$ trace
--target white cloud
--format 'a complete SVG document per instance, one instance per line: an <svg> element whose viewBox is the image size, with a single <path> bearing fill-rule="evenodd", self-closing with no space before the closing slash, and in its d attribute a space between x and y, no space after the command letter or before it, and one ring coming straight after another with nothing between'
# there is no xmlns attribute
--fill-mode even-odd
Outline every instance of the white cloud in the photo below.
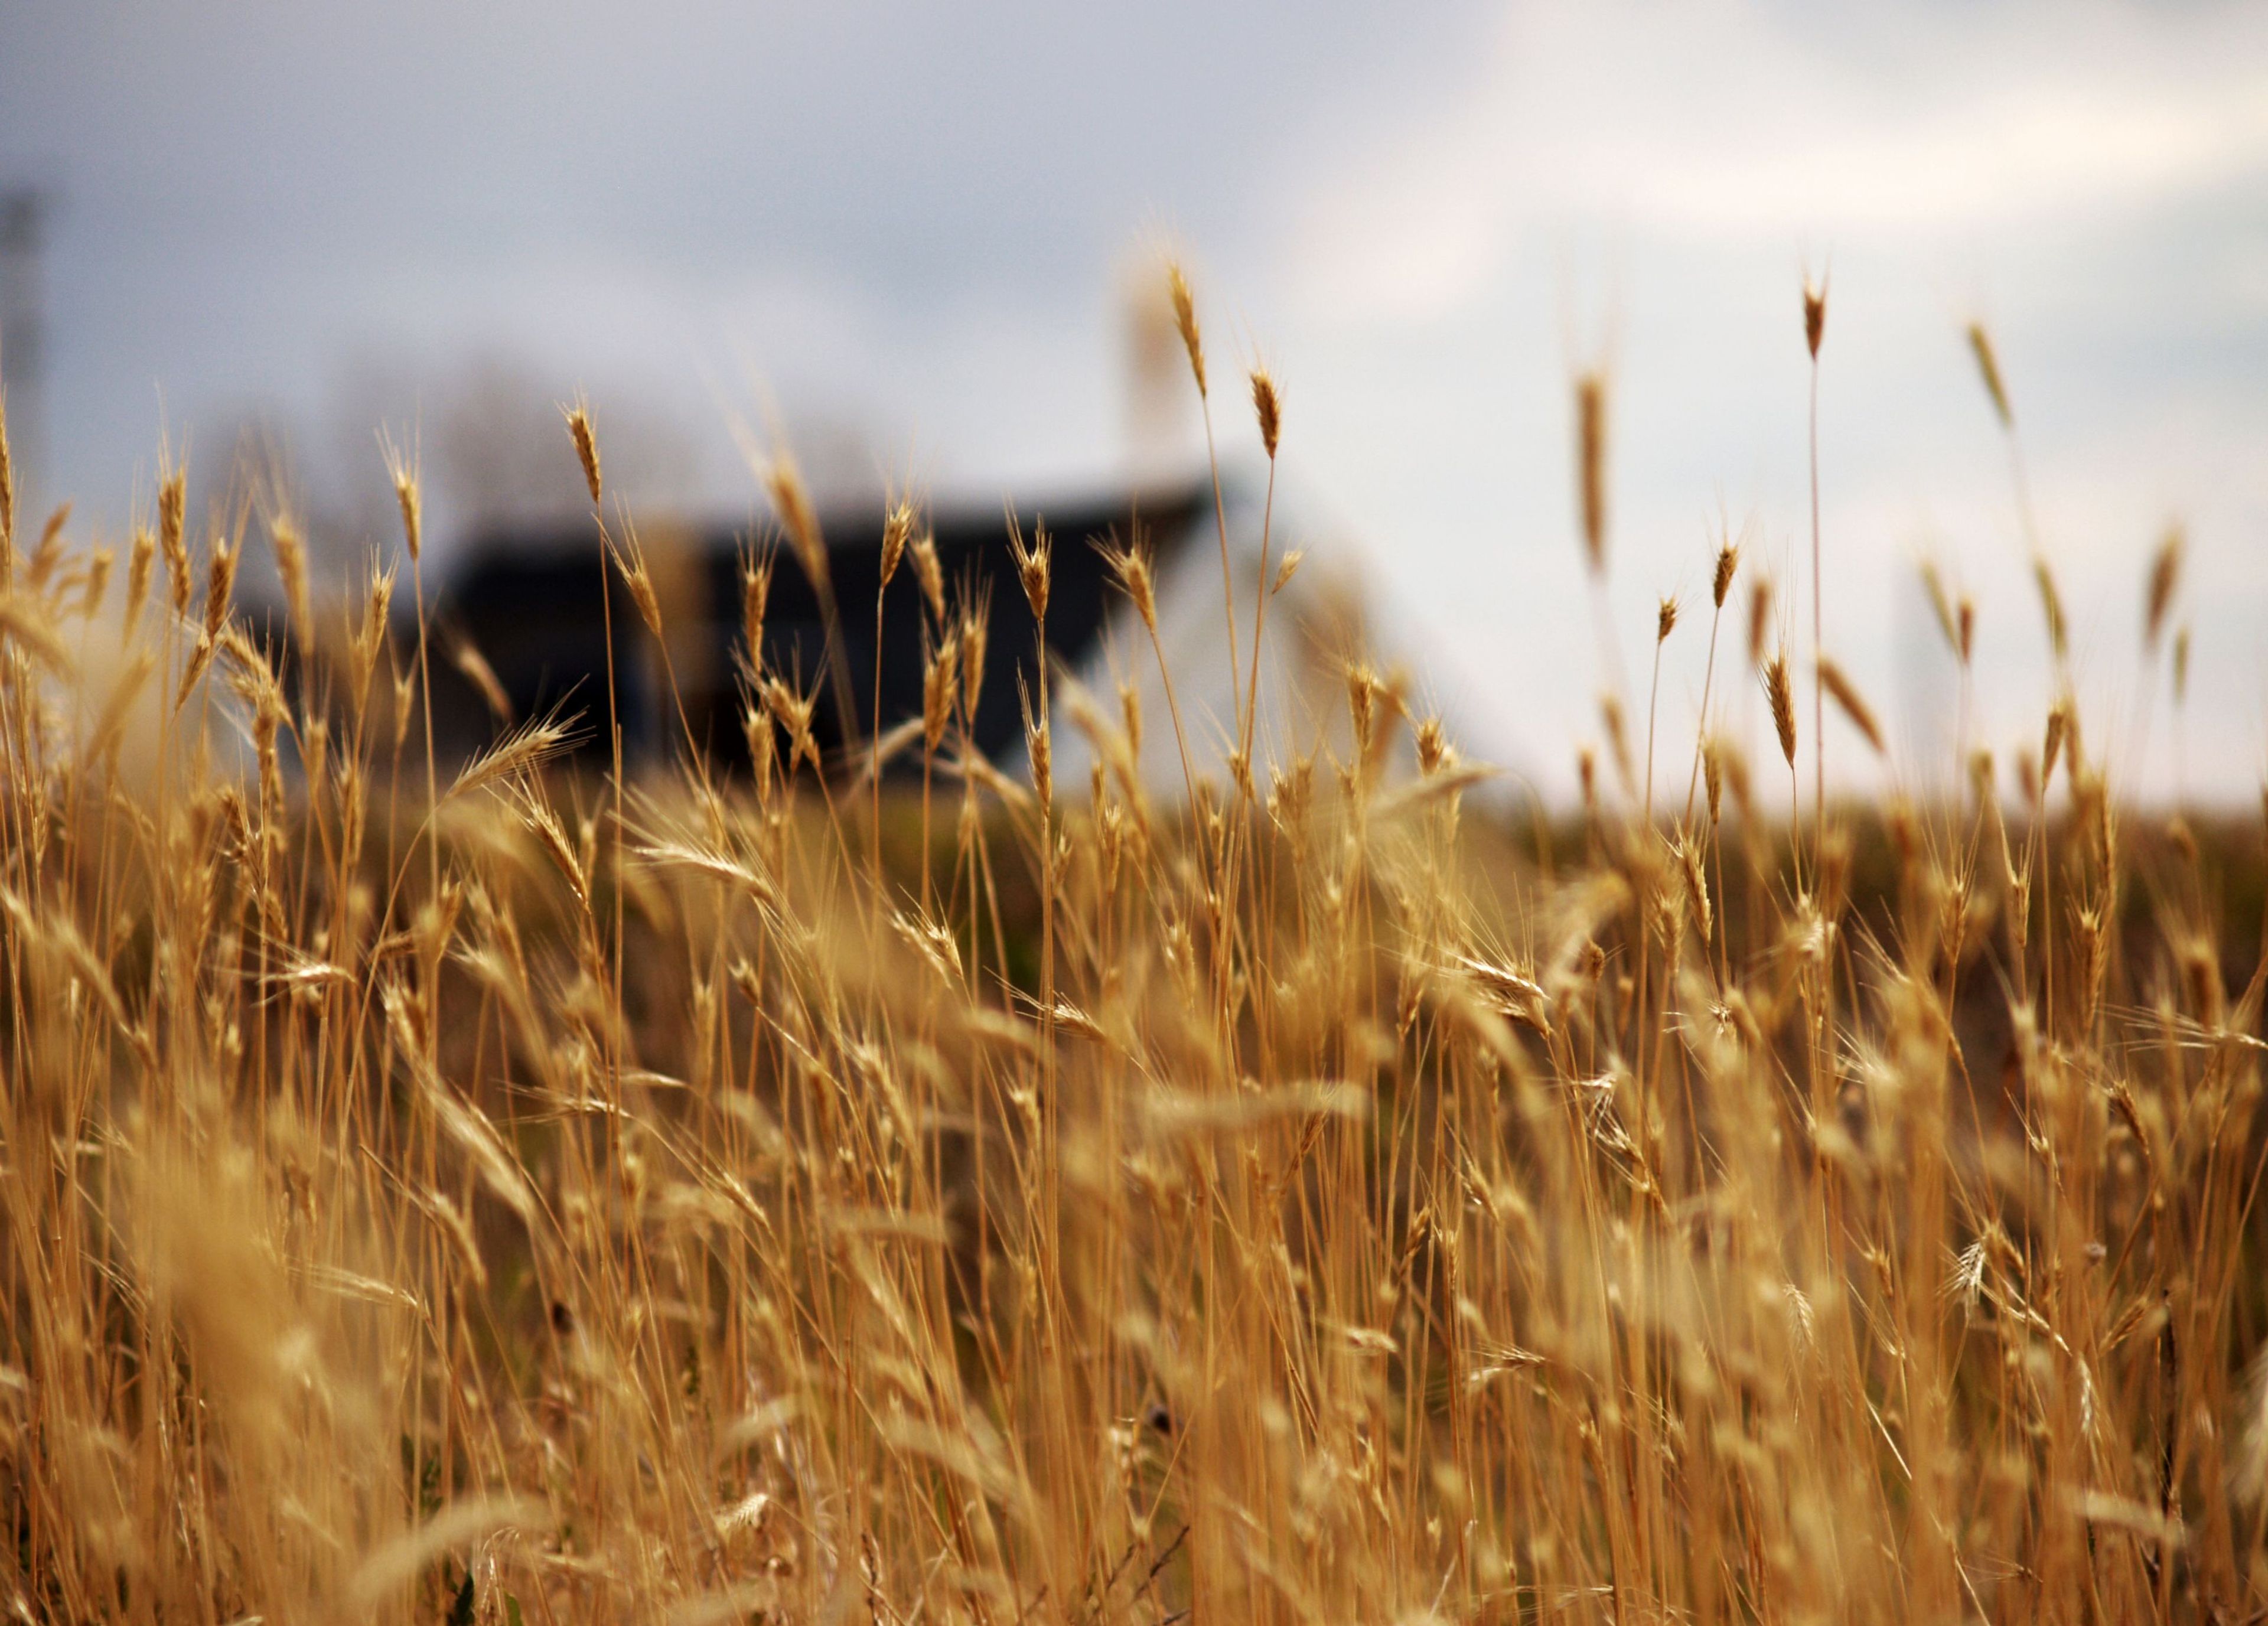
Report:
<svg viewBox="0 0 2268 1626"><path fill-rule="evenodd" d="M2174 22L2104 5L2019 8L2015 13L1909 8L1896 28L1797 31L1786 16L1754 3L1664 7L1628 0L1549 4L1518 8L1429 111L1342 136L1294 212L1295 298L1307 312L1420 320L1483 296L1524 233L1578 222L1703 238L1838 239L2023 229L2058 218L2134 208L2268 171L2268 12L2213 10Z"/></svg>

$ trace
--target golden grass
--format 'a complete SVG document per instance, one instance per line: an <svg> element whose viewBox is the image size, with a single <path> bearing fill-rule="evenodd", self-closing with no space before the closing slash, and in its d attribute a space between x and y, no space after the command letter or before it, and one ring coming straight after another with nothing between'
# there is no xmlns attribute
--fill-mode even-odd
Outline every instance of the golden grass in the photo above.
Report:
<svg viewBox="0 0 2268 1626"><path fill-rule="evenodd" d="M0 1371L0 1582L15 1618L70 1621L1270 1622L2243 1619L2268 1600L2268 1380L2259 1277L2258 1012L2257 839L2122 806L2066 698L2010 804L1983 760L1965 800L1824 813L1804 835L1750 802L1747 759L1709 716L1678 818L1640 816L1615 694L1606 699L1625 797L1590 816L1527 849L1461 806L1478 771L1369 667L1350 671L1351 754L1251 763L1169 808L1145 794L1130 690L1120 717L1059 677L1024 696L1037 794L975 756L967 725L984 666L982 612L949 601L912 507L892 520L928 607L920 799L843 795L816 775L808 694L749 659L751 778L579 776L553 759L563 722L531 721L439 787L422 726L424 650L388 637L387 572L346 607L306 607L298 529L269 519L306 655L285 678L232 611L235 534L190 541L180 471L168 462L120 611L94 566L15 547L0 611L0 956L6 1351ZM1605 384L1578 388L1581 544L1604 576ZM1793 786L1794 692L1759 580L1748 637ZM1090 786L1055 787L1045 771L1057 706L1097 742ZM784 461L771 469L798 556L822 570L816 522ZM643 625L655 622L627 515L601 529ZM1044 619L1050 541L1017 538L1018 585ZM1149 555L1126 538L1112 563L1146 623ZM568 423L595 510L601 492L596 432L579 406ZM2144 616L2154 651L2176 583L2169 544ZM747 647L760 648L770 559L747 568ZM413 567L421 551L415 468L394 460ZM1816 649L1821 683L1864 732L1865 703ZM1280 403L1262 374L1254 393L1271 462ZM1203 367L1192 298L1173 286L1192 369ZM1726 541L1711 586L1720 616L1740 563ZM1971 613L1939 606L1965 665Z"/></svg>

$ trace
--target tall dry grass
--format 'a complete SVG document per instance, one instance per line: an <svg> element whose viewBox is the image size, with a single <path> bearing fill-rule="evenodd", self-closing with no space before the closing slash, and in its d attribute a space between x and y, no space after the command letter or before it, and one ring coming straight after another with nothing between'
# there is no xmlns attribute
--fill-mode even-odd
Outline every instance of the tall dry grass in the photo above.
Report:
<svg viewBox="0 0 2268 1626"><path fill-rule="evenodd" d="M305 582L291 514L235 509L197 533L170 465L119 591L106 555L23 541L1 490L0 893L5 1607L20 1620L1033 1622L2240 1620L2267 1598L2268 1413L2257 1195L2261 978L2230 877L2258 890L2255 838L2130 810L2066 699L2005 801L1988 760L1955 802L1802 812L1795 793L1830 698L1869 744L1871 713L1822 649L1808 739L1759 582L1743 673L1714 670L1742 562L1727 541L1711 578L1709 714L1683 798L1609 795L1527 847L1462 808L1476 772L1392 681L1353 666L1344 758L1255 762L1247 686L1228 777L1169 807L1146 791L1138 716L1043 675L1026 697L1029 783L975 756L966 728L986 671L983 606L949 595L911 507L891 527L927 607L925 711L870 752L921 752L921 791L887 797L819 770L811 693L758 658L770 560L747 567L743 650L753 776L728 785L688 751L676 773L627 779L609 711L604 776L561 763L568 724L540 720L450 774L429 753L425 638L394 636L386 571L337 605L293 587L288 672L232 605L236 561L263 536ZM659 617L628 518L604 511L598 430L580 406L568 421L627 614ZM1583 543L1604 603L1607 392L1597 375L1578 390ZM1720 722L1761 674L1778 747L1751 763ZM785 460L769 469L799 556L824 570L817 523ZM1018 538L1015 578L1042 627L1055 546ZM1057 728L1093 735L1093 784L1051 783ZM1131 543L1114 556L1139 620L1150 615L1148 559ZM416 467L394 460L409 555L420 569ZM1263 376L1253 389L1271 467L1284 403ZM1206 380L1195 299L1174 295L1196 384ZM1964 665L1974 615L1937 597ZM2155 650L2179 557L2149 594Z"/></svg>

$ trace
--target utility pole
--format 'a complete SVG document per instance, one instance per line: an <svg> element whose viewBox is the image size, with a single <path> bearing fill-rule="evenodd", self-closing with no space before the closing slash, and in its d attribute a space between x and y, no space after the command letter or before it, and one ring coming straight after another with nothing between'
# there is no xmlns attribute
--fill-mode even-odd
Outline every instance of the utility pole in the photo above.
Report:
<svg viewBox="0 0 2268 1626"><path fill-rule="evenodd" d="M22 184L0 191L0 390L4 388L11 451L21 491L30 494L31 503L19 501L19 511L36 503L46 474L45 365L45 291L42 261L48 198L39 188Z"/></svg>

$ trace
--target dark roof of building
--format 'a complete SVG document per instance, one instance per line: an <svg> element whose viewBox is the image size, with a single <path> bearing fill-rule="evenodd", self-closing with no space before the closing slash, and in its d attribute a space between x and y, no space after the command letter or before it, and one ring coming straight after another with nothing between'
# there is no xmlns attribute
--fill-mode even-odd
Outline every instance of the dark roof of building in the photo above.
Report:
<svg viewBox="0 0 2268 1626"><path fill-rule="evenodd" d="M469 642L493 671L516 719L563 708L582 712L592 746L603 754L610 613L615 688L627 753L650 757L681 735L675 706L714 762L746 763L739 671L742 560L766 542L744 528L641 526L642 543L663 594L666 662L646 637L618 578L609 585L594 525L490 529L470 542L443 592L438 607L444 639ZM927 610L909 561L883 598L878 667L876 609L885 511L872 504L821 513L838 625L830 628L821 598L785 544L777 545L763 633L765 666L818 696L814 731L830 760L874 731L877 673L883 731L921 712ZM1211 507L1210 485L1195 483L1140 492L1120 489L1023 509L1014 518L1028 539L1042 526L1055 542L1046 634L1052 657L1081 665L1100 640L1116 591L1093 542L1137 535L1162 555L1177 548ZM980 604L988 617L987 658L973 732L977 747L998 759L1021 746L1018 680L1035 681L1035 628L1010 556L1010 518L1005 508L939 507L927 516L953 605ZM436 742L454 754L479 748L500 725L470 680L438 658L433 666ZM838 685L847 686L856 717L847 730L839 711ZM841 679L835 679L830 639L840 641Z"/></svg>

